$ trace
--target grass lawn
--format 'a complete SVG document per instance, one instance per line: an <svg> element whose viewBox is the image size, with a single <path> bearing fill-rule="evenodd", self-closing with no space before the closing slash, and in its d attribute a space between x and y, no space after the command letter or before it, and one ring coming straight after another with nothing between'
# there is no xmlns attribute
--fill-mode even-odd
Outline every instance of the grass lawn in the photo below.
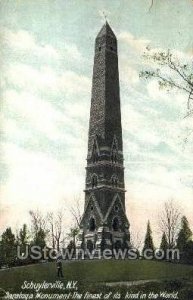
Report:
<svg viewBox="0 0 193 300"><path fill-rule="evenodd" d="M163 281L185 280L193 284L193 266L169 263L165 262L147 261L143 260L139 261L131 261L127 260L123 261L113 260L108 260L104 261L100 260L101 261L77 261L65 262L63 263L64 281L71 280L77 280L82 285L95 285L104 282L110 282L127 281L157 279ZM48 282L54 282L58 279L56 275L56 267L55 263L46 263L44 264L40 264L5 270L0 272L0 288L12 292L21 291L21 284L25 281L41 282L45 280Z"/></svg>

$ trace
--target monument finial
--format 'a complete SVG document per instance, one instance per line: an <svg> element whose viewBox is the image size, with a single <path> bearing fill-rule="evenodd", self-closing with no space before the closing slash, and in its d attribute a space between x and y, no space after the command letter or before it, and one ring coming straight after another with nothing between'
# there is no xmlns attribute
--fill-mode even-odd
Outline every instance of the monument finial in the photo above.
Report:
<svg viewBox="0 0 193 300"><path fill-rule="evenodd" d="M103 10L103 15L106 23L108 23L107 20L107 12L106 14Z"/></svg>

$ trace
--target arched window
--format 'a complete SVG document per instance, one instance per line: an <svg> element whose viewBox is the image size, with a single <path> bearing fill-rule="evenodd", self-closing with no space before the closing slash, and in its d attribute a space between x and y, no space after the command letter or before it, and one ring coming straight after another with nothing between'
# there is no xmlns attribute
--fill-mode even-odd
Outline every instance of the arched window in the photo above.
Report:
<svg viewBox="0 0 193 300"><path fill-rule="evenodd" d="M92 216L89 221L89 231L95 231L96 227L96 225L95 220Z"/></svg>
<svg viewBox="0 0 193 300"><path fill-rule="evenodd" d="M92 159L93 163L96 163L98 160L98 154L96 140L94 142L92 154Z"/></svg>
<svg viewBox="0 0 193 300"><path fill-rule="evenodd" d="M119 211L119 207L120 206L116 205L114 207L115 212L118 212Z"/></svg>
<svg viewBox="0 0 193 300"><path fill-rule="evenodd" d="M119 229L119 221L117 217L116 216L113 220L112 227L114 231L118 231Z"/></svg>
<svg viewBox="0 0 193 300"><path fill-rule="evenodd" d="M111 156L111 161L114 163L118 162L117 161L117 151L115 150L113 150Z"/></svg>
<svg viewBox="0 0 193 300"><path fill-rule="evenodd" d="M98 178L96 174L95 173L92 177L92 188L97 187L98 183Z"/></svg>
<svg viewBox="0 0 193 300"><path fill-rule="evenodd" d="M113 175L111 179L112 185L113 187L117 187L118 185L118 177L115 175Z"/></svg>
<svg viewBox="0 0 193 300"><path fill-rule="evenodd" d="M118 142L116 138L117 137L114 137L112 145L111 154L111 160L114 164L115 163L117 162L118 152Z"/></svg>

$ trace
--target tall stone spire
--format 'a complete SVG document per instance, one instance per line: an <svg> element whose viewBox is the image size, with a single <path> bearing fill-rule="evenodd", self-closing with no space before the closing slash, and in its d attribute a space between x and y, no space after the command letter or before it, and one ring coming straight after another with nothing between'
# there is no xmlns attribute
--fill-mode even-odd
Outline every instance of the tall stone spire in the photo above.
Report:
<svg viewBox="0 0 193 300"><path fill-rule="evenodd" d="M89 147L88 151L90 152L92 149L93 138L98 135L102 138L105 145L111 147L113 137L116 135L119 147L119 150L122 150L122 140L121 119L120 106L119 83L118 61L117 50L117 40L115 35L107 22L106 22L100 31L96 38L95 45L95 53L93 73L92 93L91 104L90 118L89 135Z"/></svg>
<svg viewBox="0 0 193 300"><path fill-rule="evenodd" d="M125 192L124 175L123 156L122 133L120 104L119 81L117 46L117 40L115 35L108 23L106 22L98 34L95 41L95 51L92 86L92 92L90 114L86 176L85 199L85 204L84 211L81 222L81 227L78 244L80 248L97 249L110 249L127 248L130 246L129 223L125 211Z"/></svg>

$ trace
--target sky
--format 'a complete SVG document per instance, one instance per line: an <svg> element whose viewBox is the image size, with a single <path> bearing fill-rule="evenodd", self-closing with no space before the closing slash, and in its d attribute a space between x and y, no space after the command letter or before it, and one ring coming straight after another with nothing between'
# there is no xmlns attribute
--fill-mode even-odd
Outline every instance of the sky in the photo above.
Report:
<svg viewBox="0 0 193 300"><path fill-rule="evenodd" d="M189 0L154 0L154 5L149 12L151 0L89 0L54 0L50 1L18 0L0 0L0 19L1 37L0 57L1 71L0 77L1 109L1 172L0 195L0 232L10 225L15 228L29 221L29 209L38 209L44 213L64 208L65 214L64 223L67 229L72 222L70 209L79 197L83 208L84 200L85 170L87 151L87 144L94 50L94 40L105 20L105 14L118 39L121 105L125 167L126 203L127 213L133 235L139 234L143 239L148 218L152 225L153 236L158 239L160 233L157 225L158 217L166 200L174 199L182 214L186 214L193 230L193 139L190 134L187 144L183 142L193 127L191 119L184 119L186 108L187 95L176 91L167 92L159 89L156 80L145 81L139 78L139 71L149 66L143 59L142 54L148 45L153 49L165 50L169 49L190 60L193 53L193 2Z"/></svg>

